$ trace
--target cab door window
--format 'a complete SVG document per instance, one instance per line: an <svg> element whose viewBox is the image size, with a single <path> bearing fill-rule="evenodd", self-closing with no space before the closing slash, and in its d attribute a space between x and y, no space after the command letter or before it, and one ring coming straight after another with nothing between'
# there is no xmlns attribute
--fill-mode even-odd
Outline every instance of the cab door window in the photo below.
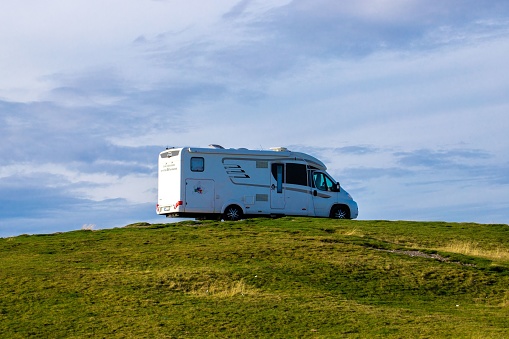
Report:
<svg viewBox="0 0 509 339"><path fill-rule="evenodd" d="M320 172L315 172L313 175L313 183L315 187L319 190L324 191L329 191L333 192L338 190L335 188L338 186L333 182L331 178L324 173Z"/></svg>

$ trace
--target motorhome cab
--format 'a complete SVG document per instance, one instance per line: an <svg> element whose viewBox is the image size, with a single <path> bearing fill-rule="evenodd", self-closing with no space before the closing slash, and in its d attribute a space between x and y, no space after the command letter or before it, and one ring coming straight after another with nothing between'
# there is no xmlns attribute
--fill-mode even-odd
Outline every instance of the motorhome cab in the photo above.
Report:
<svg viewBox="0 0 509 339"><path fill-rule="evenodd" d="M358 217L358 205L352 198L326 171L326 167L320 160L304 153L290 151L283 147L273 148L269 151L262 151L243 149L225 149L217 145L211 145L211 148L200 148L188 147L167 149L160 153L158 165L158 195L157 214L173 217L220 218L227 220L238 220L246 216L278 216L283 215L325 217L352 219Z"/></svg>

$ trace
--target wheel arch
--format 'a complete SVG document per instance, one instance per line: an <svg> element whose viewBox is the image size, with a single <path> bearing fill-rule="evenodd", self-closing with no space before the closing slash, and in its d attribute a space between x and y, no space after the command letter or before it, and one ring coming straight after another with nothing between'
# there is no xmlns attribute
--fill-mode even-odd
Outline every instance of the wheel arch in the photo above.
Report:
<svg viewBox="0 0 509 339"><path fill-rule="evenodd" d="M239 207L244 215L246 212L245 206L241 202L233 200L231 200L226 202L222 205L222 207L220 212L221 214L225 213L226 209L229 207L233 205Z"/></svg>
<svg viewBox="0 0 509 339"><path fill-rule="evenodd" d="M223 213L221 214L223 219L226 221L226 220L233 221L237 221L243 219L245 213L240 204L235 203L231 203L226 206Z"/></svg>
<svg viewBox="0 0 509 339"><path fill-rule="evenodd" d="M332 218L338 218L334 215L338 212L337 211L341 209L345 211L346 213L346 214L344 218L340 218L338 219L351 219L351 211L349 206L345 204L335 204L331 207L329 217Z"/></svg>

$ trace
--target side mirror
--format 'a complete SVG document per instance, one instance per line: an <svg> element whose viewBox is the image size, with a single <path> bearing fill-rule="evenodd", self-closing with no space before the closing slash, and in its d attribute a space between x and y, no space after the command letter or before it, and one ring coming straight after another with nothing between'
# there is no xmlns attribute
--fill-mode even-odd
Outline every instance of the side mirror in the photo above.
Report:
<svg viewBox="0 0 509 339"><path fill-rule="evenodd" d="M340 192L340 183L338 183L340 182L336 183L336 188L337 192Z"/></svg>

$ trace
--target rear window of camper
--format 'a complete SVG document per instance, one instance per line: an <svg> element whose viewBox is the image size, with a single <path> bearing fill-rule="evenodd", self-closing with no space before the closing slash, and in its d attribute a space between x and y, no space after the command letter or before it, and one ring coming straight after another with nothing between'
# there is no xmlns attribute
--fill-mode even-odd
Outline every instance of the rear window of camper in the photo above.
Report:
<svg viewBox="0 0 509 339"><path fill-rule="evenodd" d="M173 156L178 156L179 154L179 150L175 150L177 151L169 151L161 153L160 156L162 158L169 158Z"/></svg>
<svg viewBox="0 0 509 339"><path fill-rule="evenodd" d="M203 172L204 170L204 158L202 157L192 157L191 160L191 171L196 172Z"/></svg>

